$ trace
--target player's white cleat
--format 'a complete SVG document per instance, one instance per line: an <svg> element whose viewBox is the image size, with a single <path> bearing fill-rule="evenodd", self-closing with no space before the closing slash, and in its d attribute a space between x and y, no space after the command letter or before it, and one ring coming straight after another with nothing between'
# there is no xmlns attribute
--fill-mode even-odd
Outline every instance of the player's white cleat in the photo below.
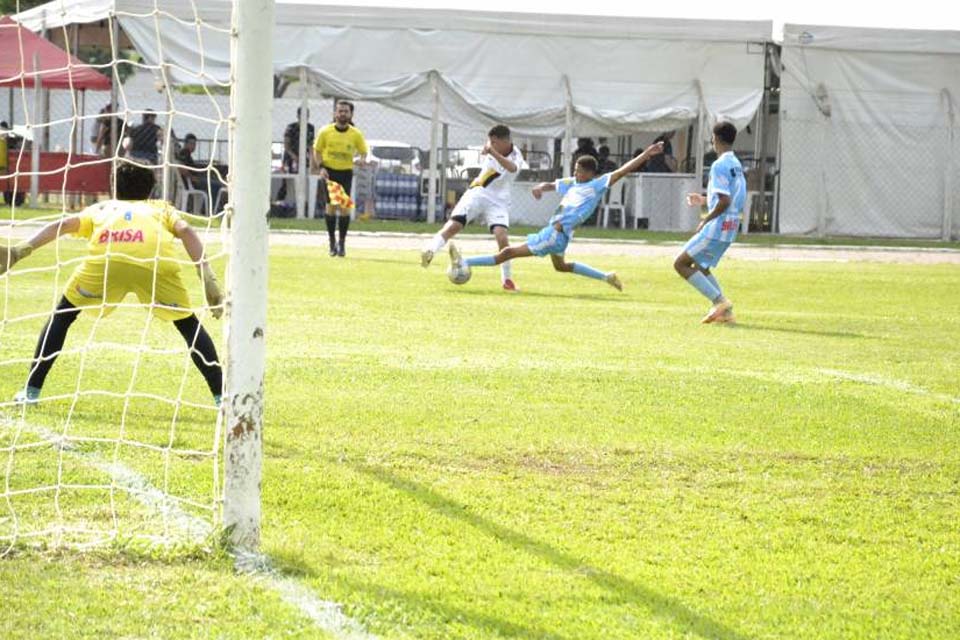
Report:
<svg viewBox="0 0 960 640"><path fill-rule="evenodd" d="M729 312L732 318L732 312L733 304L729 300L725 300L715 305L714 305L701 321L702 323L707 324L717 322L730 322L723 319L727 314Z"/></svg>
<svg viewBox="0 0 960 640"><path fill-rule="evenodd" d="M617 289L619 291L623 292L623 285L617 274L615 272L611 272L605 276L605 282Z"/></svg>
<svg viewBox="0 0 960 640"><path fill-rule="evenodd" d="M421 251L421 266L426 269L431 263L434 257L434 251L429 249L425 249Z"/></svg>
<svg viewBox="0 0 960 640"><path fill-rule="evenodd" d="M457 268L461 268L463 265L463 259L462 255L460 251L453 242L448 243L448 248L450 257L451 265Z"/></svg>

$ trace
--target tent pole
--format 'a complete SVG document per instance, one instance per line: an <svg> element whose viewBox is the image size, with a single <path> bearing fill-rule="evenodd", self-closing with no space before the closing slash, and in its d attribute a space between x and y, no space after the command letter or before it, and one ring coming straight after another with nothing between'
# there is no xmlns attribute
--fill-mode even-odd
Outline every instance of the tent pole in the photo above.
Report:
<svg viewBox="0 0 960 640"><path fill-rule="evenodd" d="M447 188L447 168L449 165L449 125L443 122L442 127L441 143L442 151L441 157L443 170L440 173L440 182L439 193L441 200L444 204L443 208L445 213L445 208Z"/></svg>
<svg viewBox="0 0 960 640"><path fill-rule="evenodd" d="M565 177L572 175L573 154L573 143L572 139L573 131L573 105L572 92L568 77L564 74L563 79L565 91L565 119L562 166L562 175Z"/></svg>
<svg viewBox="0 0 960 640"><path fill-rule="evenodd" d="M299 131L298 148L297 183L299 187L295 190L296 196L297 218L307 218L309 209L308 204L310 197L316 197L316 194L309 194L309 179L307 169L307 139L308 105L307 72L306 67L301 66L299 70L300 98L300 114L298 120Z"/></svg>
<svg viewBox="0 0 960 640"><path fill-rule="evenodd" d="M943 212L941 240L950 241L952 235L953 193L954 151L954 123L955 117L952 96L949 89L944 88L942 93L945 103L947 134L947 150L945 168L944 208Z"/></svg>
<svg viewBox="0 0 960 640"><path fill-rule="evenodd" d="M42 79L40 71L39 54L35 52L33 57L34 81L34 101L32 134L31 153L31 173L30 198L30 208L37 208L39 204L40 157L42 136L36 125L42 109Z"/></svg>
<svg viewBox="0 0 960 640"><path fill-rule="evenodd" d="M437 79L437 71L432 71L430 77L433 104L430 133L430 146L428 178L428 195L427 218L428 223L432 224L436 222L437 209L436 205L437 189L438 142L439 110L440 105L439 96L439 89Z"/></svg>
<svg viewBox="0 0 960 640"><path fill-rule="evenodd" d="M696 139L694 148L695 156L695 174L697 189L701 190L703 186L704 154L704 133L705 117L702 96L698 107L698 111L696 131Z"/></svg>
<svg viewBox="0 0 960 640"><path fill-rule="evenodd" d="M112 76L111 87L111 107L108 115L110 131L110 155L112 164L111 177L111 186L112 196L116 197L115 181L117 162L119 155L119 137L122 132L118 131L116 114L119 113L118 95L120 82L118 66L117 67L119 30L118 21L114 14L109 19L111 46Z"/></svg>

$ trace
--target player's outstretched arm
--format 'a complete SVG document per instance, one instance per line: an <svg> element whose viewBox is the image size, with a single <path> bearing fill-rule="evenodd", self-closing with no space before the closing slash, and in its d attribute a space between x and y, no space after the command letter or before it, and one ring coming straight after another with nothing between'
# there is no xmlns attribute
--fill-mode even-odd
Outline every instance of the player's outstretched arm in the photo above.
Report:
<svg viewBox="0 0 960 640"><path fill-rule="evenodd" d="M539 200L544 192L556 191L556 187L555 183L551 182L542 182L533 187L532 194L535 199Z"/></svg>
<svg viewBox="0 0 960 640"><path fill-rule="evenodd" d="M53 241L61 235L76 233L80 226L80 219L76 216L69 216L47 224L39 231L28 239L13 246L6 245L0 245L0 274L4 273L18 262L27 257L35 250L40 248Z"/></svg>
<svg viewBox="0 0 960 640"><path fill-rule="evenodd" d="M649 146L639 155L629 161L613 172L612 172L609 186L611 186L624 177L629 174L640 168L646 161L655 156L663 153L663 142L658 142Z"/></svg>
<svg viewBox="0 0 960 640"><path fill-rule="evenodd" d="M174 235L181 240L189 256L196 266L198 274L203 284L206 300L211 309L211 314L216 318L220 318L223 312L224 296L222 289L215 275L206 258L203 242L189 224L180 219L174 226Z"/></svg>

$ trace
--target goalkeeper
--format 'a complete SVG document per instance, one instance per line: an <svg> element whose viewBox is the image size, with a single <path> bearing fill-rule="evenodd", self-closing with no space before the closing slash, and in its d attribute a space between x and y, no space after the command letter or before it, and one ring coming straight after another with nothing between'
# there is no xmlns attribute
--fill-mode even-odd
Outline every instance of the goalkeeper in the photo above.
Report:
<svg viewBox="0 0 960 640"><path fill-rule="evenodd" d="M46 377L63 347L69 329L84 307L105 316L112 312L128 293L135 293L141 303L150 306L151 312L159 319L172 321L190 348L192 360L205 379L215 402L219 405L222 389L222 371L213 341L190 308L189 296L180 276L181 261L176 260L176 237L181 240L203 283L207 302L214 317L219 319L223 310L223 293L205 257L202 240L167 202L147 200L154 186L155 178L151 170L124 163L119 165L116 174L117 199L96 204L75 215L50 223L26 241L12 247L0 245L0 275L41 247L66 234L74 234L88 240L88 254L74 271L54 312L40 333L26 386L15 397L16 402L33 404L38 401Z"/></svg>

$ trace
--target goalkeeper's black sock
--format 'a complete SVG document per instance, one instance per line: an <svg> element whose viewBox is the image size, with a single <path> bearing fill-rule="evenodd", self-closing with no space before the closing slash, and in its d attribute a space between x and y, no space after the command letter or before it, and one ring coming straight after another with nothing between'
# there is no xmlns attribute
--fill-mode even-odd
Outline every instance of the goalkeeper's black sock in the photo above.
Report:
<svg viewBox="0 0 960 640"><path fill-rule="evenodd" d="M197 368L204 377L213 396L220 396L222 392L222 369L219 363L215 346L210 336L200 323L195 315L191 315L190 317L175 321L174 324L188 345L191 349L191 357Z"/></svg>
<svg viewBox="0 0 960 640"><path fill-rule="evenodd" d="M350 223L350 219L349 215L340 215L339 218L339 245L342 249L345 245L345 238L346 238Z"/></svg>
<svg viewBox="0 0 960 640"><path fill-rule="evenodd" d="M337 217L333 215L327 214L325 216L326 225L329 237L329 239L331 250L335 247L336 243L336 239Z"/></svg>
<svg viewBox="0 0 960 640"><path fill-rule="evenodd" d="M52 315L41 332L36 347L34 357L29 376L27 386L42 389L47 375L62 350L68 330L79 315L81 310L72 304L64 296L61 299Z"/></svg>

